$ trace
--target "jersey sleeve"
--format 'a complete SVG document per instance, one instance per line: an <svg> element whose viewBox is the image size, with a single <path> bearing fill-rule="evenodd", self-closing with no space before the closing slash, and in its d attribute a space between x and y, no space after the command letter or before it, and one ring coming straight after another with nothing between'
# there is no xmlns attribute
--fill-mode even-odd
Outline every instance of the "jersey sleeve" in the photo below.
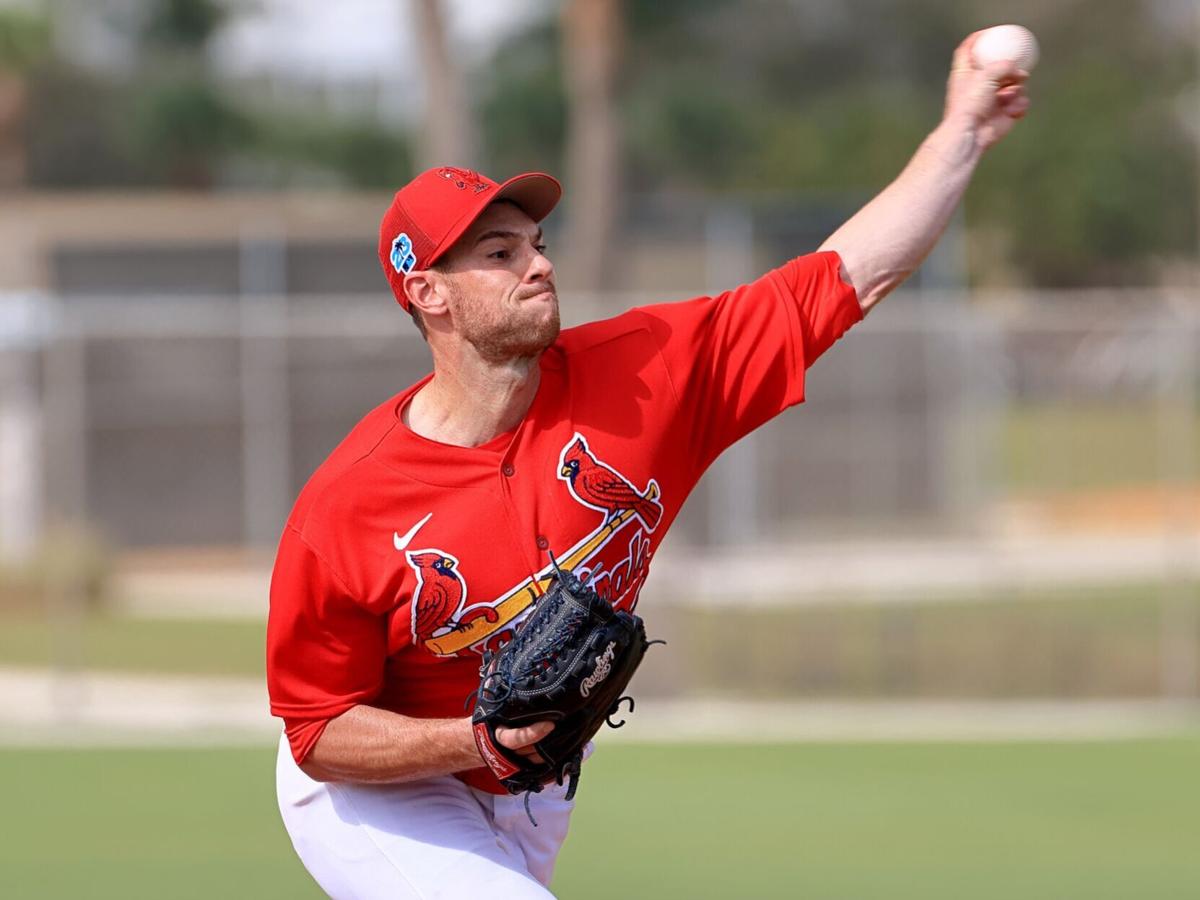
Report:
<svg viewBox="0 0 1200 900"><path fill-rule="evenodd" d="M290 524L285 530L273 572L267 634L267 681L273 715L283 718L293 755L298 763L304 760L323 732L328 721L357 704L372 701L382 689L386 654L386 621L361 606L329 566Z"/></svg>
<svg viewBox="0 0 1200 900"><path fill-rule="evenodd" d="M677 432L687 437L700 469L707 466L729 445L789 407L804 400L805 370L863 315L855 290L840 277L840 256L825 252L799 257L750 283L718 296L643 308L677 398Z"/></svg>

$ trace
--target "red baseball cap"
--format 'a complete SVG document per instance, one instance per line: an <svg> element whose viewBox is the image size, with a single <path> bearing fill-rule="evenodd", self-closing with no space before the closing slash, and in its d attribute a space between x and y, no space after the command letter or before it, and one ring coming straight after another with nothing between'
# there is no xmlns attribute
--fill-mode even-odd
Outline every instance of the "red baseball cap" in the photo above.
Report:
<svg viewBox="0 0 1200 900"><path fill-rule="evenodd" d="M381 222L378 252L380 261L397 301L406 311L410 308L403 289L404 275L415 269L426 269L442 256L492 202L502 199L511 200L535 221L540 221L557 205L563 189L557 179L542 173L525 173L498 183L476 172L453 167L441 167L424 171L396 193Z"/></svg>

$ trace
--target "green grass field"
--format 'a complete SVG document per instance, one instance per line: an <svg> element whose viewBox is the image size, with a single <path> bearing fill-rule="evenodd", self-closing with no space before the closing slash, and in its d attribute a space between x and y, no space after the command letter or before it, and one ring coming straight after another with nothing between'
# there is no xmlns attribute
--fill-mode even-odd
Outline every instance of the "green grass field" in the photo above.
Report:
<svg viewBox="0 0 1200 900"><path fill-rule="evenodd" d="M249 620L140 619L94 613L81 619L78 626L69 631L50 622L45 616L23 611L0 615L0 665L45 666L56 662L100 670L181 674L265 677L265 622Z"/></svg>
<svg viewBox="0 0 1200 900"><path fill-rule="evenodd" d="M1020 407L1008 410L1003 418L1000 433L998 481L1005 486L1019 490L1049 490L1056 491L1133 483L1153 483L1159 476L1157 469L1156 421L1153 410L1129 409L1109 405L1092 408L1080 405L1064 407L1044 406Z"/></svg>
<svg viewBox="0 0 1200 900"><path fill-rule="evenodd" d="M1160 691L1164 588L1161 584L1145 583L1086 588L1053 588L1002 591L979 597L949 598L935 602L893 602L885 605L849 602L742 610L739 614L740 641L729 641L728 611L655 604L653 597L644 605L649 627L669 640L669 646L648 659L647 672L678 690L706 696L847 697L1101 698L1154 696ZM71 632L29 612L0 613L0 665L41 666L57 663L97 670L264 677L265 622L239 621L128 618L95 612Z"/></svg>
<svg viewBox="0 0 1200 900"><path fill-rule="evenodd" d="M993 474L996 489L1027 493L1072 491L1126 485L1155 485L1171 474L1163 471L1163 446L1174 438L1164 431L1161 416L1149 398L1139 404L1119 405L1110 401L1014 406L1001 417L995 459L998 469ZM1200 441L1200 417L1193 417L1193 441Z"/></svg>
<svg viewBox="0 0 1200 900"><path fill-rule="evenodd" d="M585 771L572 831L561 860L554 890L563 898L885 898L889 899L1184 898L1200 896L1200 862L1194 848L1200 824L1200 736L1166 740L1095 743L801 745L779 746L602 746ZM0 896L22 898L297 898L321 896L293 857L273 804L270 750L5 750L0 750L0 784L9 826L0 848Z"/></svg>

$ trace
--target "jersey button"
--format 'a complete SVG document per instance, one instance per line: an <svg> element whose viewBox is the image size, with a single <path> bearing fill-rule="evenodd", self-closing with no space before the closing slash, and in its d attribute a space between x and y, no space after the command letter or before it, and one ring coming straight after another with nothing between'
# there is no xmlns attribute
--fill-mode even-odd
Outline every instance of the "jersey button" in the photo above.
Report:
<svg viewBox="0 0 1200 900"><path fill-rule="evenodd" d="M515 474L515 469L511 463L505 463L502 468L502 473L507 477L511 477Z"/></svg>
<svg viewBox="0 0 1200 900"><path fill-rule="evenodd" d="M536 539L536 544L539 549L545 550L549 548L549 542L547 538L543 535L538 535Z"/></svg>

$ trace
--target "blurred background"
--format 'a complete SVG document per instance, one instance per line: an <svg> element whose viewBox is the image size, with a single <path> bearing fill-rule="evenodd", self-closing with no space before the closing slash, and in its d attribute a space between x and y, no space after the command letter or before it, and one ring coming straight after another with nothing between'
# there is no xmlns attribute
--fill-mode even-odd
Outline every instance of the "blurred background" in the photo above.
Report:
<svg viewBox="0 0 1200 900"><path fill-rule="evenodd" d="M651 632L670 641L638 673L638 712L620 735L602 735L555 885L562 896L963 897L1200 896L1194 766L1200 749L1200 9L1194 0L689 0L40 0L0 0L0 790L23 822L0 850L8 897L315 896L274 811L262 644L273 546L299 487L361 415L429 370L427 348L391 298L374 254L378 223L393 191L428 164L471 166L498 178L535 168L561 176L567 196L546 224L568 325L615 314L633 305L722 291L816 245L900 170L939 116L951 52L969 31L1010 20L1030 27L1042 42L1030 116L984 160L961 212L923 269L809 373L808 401L735 447L706 476L662 550L641 601Z"/></svg>

